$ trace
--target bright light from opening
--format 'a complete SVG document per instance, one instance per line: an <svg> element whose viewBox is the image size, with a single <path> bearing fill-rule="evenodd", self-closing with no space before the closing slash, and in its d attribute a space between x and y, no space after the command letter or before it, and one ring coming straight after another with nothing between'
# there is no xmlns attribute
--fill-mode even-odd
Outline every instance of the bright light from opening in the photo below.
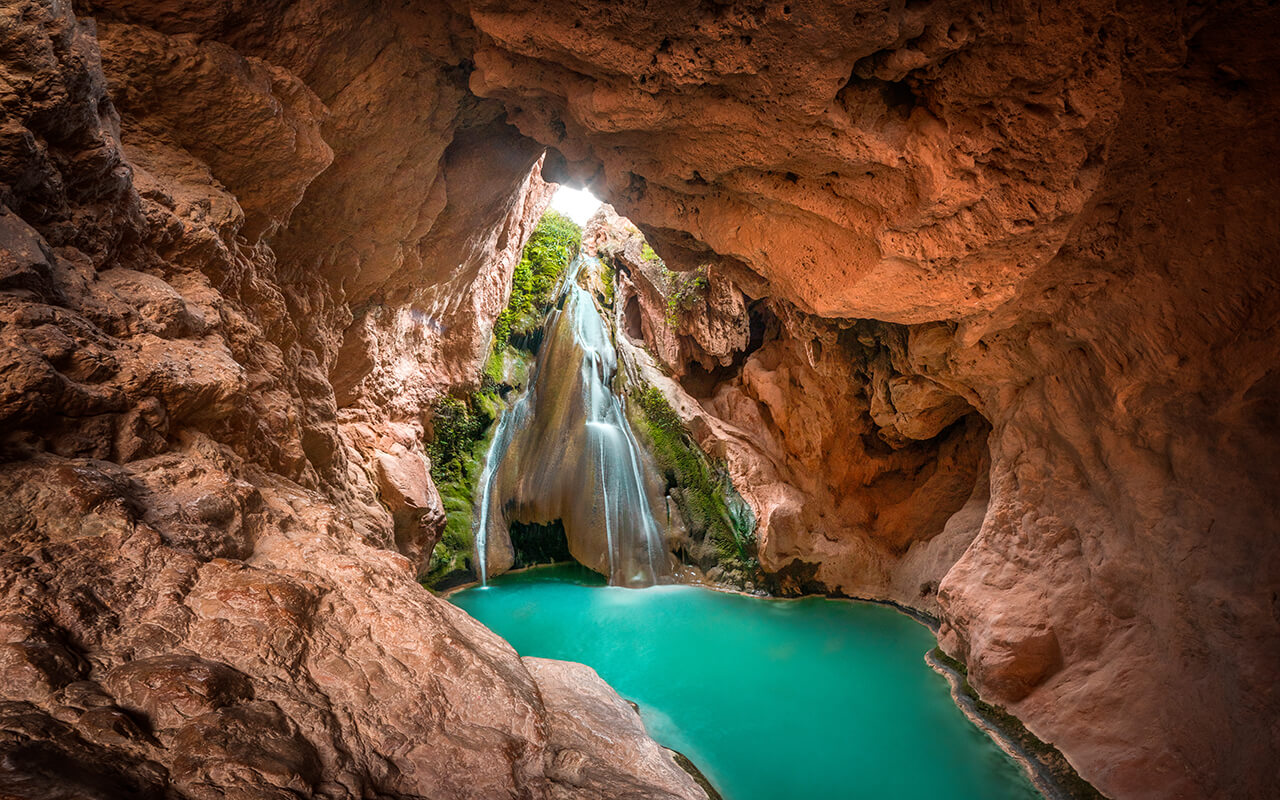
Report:
<svg viewBox="0 0 1280 800"><path fill-rule="evenodd" d="M596 198L587 190L574 189L561 184L557 189L552 199L551 208L567 216L580 226L584 225L600 206L602 202Z"/></svg>

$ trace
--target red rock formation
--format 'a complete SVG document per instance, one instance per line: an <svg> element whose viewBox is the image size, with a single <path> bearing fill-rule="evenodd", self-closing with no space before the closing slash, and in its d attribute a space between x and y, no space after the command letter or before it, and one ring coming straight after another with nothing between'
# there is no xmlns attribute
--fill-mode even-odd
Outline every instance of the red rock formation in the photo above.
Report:
<svg viewBox="0 0 1280 800"><path fill-rule="evenodd" d="M704 794L689 775L677 766L671 754L649 739L637 711L619 696L587 665L525 657L523 662L535 679L550 715L549 742L556 754L548 772L557 782L550 796L586 800L598 798L624 797L636 800L666 800L673 797L698 797Z"/></svg>
<svg viewBox="0 0 1280 800"><path fill-rule="evenodd" d="M3 463L4 748L30 769L0 777L13 794L55 779L163 794L161 762L184 792L269 796L289 791L504 795L545 790L545 707L514 653L412 586L413 565L391 548L421 560L437 531L421 448L422 412L438 393L469 379L516 250L548 191L528 171L547 144L546 174L587 180L641 227L673 269L710 262L714 302L692 327L663 340L652 300L635 314L682 380L681 406L704 442L718 444L762 518L765 561L787 580L931 605L932 580L947 650L968 660L975 685L1058 746L1105 792L1116 797L1268 797L1277 781L1280 548L1276 548L1278 275L1267 233L1278 229L1275 9L1253 1L1210 7L1107 3L828 2L578 5L553 1L213 3L89 0L76 6L97 28L50 0L19 0L0 11L0 417ZM175 683L154 699L133 697L130 660ZM259 784L215 786L231 763L252 764ZM499 699L473 704L477 686Z"/></svg>
<svg viewBox="0 0 1280 800"><path fill-rule="evenodd" d="M986 500L986 424L964 398L913 372L906 353L951 340L945 325L912 334L898 325L837 323L806 315L779 299L749 299L715 259L700 267L702 289L669 271L660 261L643 258L640 232L608 211L586 233L621 267L618 281L624 334L648 346L675 381L652 369L643 377L663 389L704 449L726 460L738 487L755 511L761 564L780 593L823 591L891 599L937 614L937 582L976 536ZM679 303L681 282L690 301Z"/></svg>
<svg viewBox="0 0 1280 800"><path fill-rule="evenodd" d="M650 742L634 719L618 727L619 746L557 743L564 704L618 702L604 685L552 664L543 689L506 643L414 582L444 523L423 447L423 415L439 393L473 380L521 245L548 198L549 187L533 172L543 149L499 122L500 107L470 100L447 45L431 46L435 17L386 19L344 2L292 9L95 2L96 21L76 18L67 3L23 0L0 11L0 429L0 794L9 797L560 797L576 789L564 759L590 762L597 797L623 796L640 787L656 798L704 797L693 783L649 763ZM424 40L405 45L398 24L413 22Z"/></svg>
<svg viewBox="0 0 1280 800"><path fill-rule="evenodd" d="M726 454L745 494L762 514L765 565L813 563L820 586L903 599L937 581L944 647L970 661L977 686L1060 747L1106 793L1119 797L1264 797L1277 779L1275 659L1280 650L1275 480L1277 320L1280 316L1275 258L1257 234L1277 228L1274 11L1256 3L1211 10L1052 3L994 9L944 1L897 7L797 2L774 5L643 6L596 13L565 4L475 4L477 94L502 99L521 131L559 149L558 174L578 175L641 227L670 265L686 270L706 261L778 319L774 340L706 377L697 329L664 339L653 297L629 318L672 365L696 403L681 404L699 436ZM922 486L922 473L881 495L903 447L961 411L962 400L989 423L990 501L983 481L957 481L945 506L957 515L907 524L865 513ZM976 463L937 449L917 463L956 478ZM893 450L887 465L867 441Z"/></svg>

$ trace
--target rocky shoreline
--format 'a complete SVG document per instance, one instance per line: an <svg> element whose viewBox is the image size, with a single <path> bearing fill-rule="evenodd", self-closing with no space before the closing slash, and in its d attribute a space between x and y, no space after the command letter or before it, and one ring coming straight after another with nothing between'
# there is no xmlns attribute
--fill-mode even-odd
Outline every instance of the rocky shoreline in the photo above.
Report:
<svg viewBox="0 0 1280 800"><path fill-rule="evenodd" d="M973 724L985 733L1012 758L1019 763L1033 784L1047 800L1107 800L1104 796L1080 777L1073 767L1057 749L1034 736L1014 717L983 702L969 684L962 665L935 648L924 656L924 661L935 671L947 679L952 697L957 706Z"/></svg>

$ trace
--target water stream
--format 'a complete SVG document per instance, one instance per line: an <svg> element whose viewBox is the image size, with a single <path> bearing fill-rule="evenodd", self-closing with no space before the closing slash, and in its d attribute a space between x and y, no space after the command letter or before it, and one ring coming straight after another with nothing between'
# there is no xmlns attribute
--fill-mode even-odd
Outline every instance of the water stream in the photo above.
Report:
<svg viewBox="0 0 1280 800"><path fill-rule="evenodd" d="M480 496L475 537L481 582L510 567L515 557L509 534L511 522L563 522L570 551L580 562L605 575L616 585L636 587L660 583L670 572L670 559L652 509L652 479L619 397L612 388L619 364L612 334L580 278L600 265L594 257L578 256L570 266L553 311L549 314L528 391L515 398L499 420L480 480Z"/></svg>

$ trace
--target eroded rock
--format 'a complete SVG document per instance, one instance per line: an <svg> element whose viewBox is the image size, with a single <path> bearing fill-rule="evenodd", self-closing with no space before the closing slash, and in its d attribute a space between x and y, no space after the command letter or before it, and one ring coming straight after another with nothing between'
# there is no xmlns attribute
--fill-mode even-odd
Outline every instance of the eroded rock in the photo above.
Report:
<svg viewBox="0 0 1280 800"><path fill-rule="evenodd" d="M422 417L439 394L474 380L493 319L504 304L511 269L551 190L533 170L543 149L500 122L500 106L467 100L458 50L438 34L442 14L397 12L390 17L339 1L294 10L257 7L232 20L220 9L96 1L79 5L23 0L0 14L0 326L0 794L18 797L174 798L397 797L548 797L547 708L519 656L489 631L415 582L439 530L439 502L428 476ZM372 319L367 336L348 336L348 327Z"/></svg>
<svg viewBox="0 0 1280 800"><path fill-rule="evenodd" d="M799 586L897 598L938 612L946 649L974 664L974 678L1113 797L1267 797L1276 783L1276 521L1277 273L1266 233L1277 223L1274 8L1049 3L991 8L948 2L572 6L555 2L215 4L102 0L69 4L19 0L0 15L0 475L0 605L56 632L57 646L24 632L5 656L19 700L4 705L5 792L166 797L171 760L101 705L83 711L59 698L129 661L180 654L231 664L289 723L269 726L289 748L252 788L193 761L191 785L205 791L496 797L547 794L545 716L528 671L498 641L417 590L394 529L400 482L379 486L374 452L421 454L422 414L442 392L472 380L520 246L551 191L530 169L541 157L546 176L585 180L639 225L675 272L707 266L708 293L683 330L663 330L665 311L637 272L622 288L625 329L652 346L680 380L657 377L706 449L723 457L761 520L762 563ZM429 534L399 541L419 563Z"/></svg>
<svg viewBox="0 0 1280 800"><path fill-rule="evenodd" d="M602 798L620 796L658 800L671 798L704 799L707 795L667 752L649 738L637 712L602 680L591 667L576 663L524 657L523 662L532 674L548 710L549 776L561 785L552 791L551 797Z"/></svg>
<svg viewBox="0 0 1280 800"><path fill-rule="evenodd" d="M177 728L192 718L253 697L253 688L249 678L225 664L205 660L198 657L175 654L138 659L121 665L107 672L105 686L121 706L142 713L154 728Z"/></svg>

